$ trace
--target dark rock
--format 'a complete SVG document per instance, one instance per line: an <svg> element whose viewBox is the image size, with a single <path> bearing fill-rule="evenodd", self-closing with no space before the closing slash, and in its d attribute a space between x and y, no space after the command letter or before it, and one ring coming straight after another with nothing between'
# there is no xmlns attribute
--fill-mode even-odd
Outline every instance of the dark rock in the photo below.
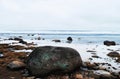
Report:
<svg viewBox="0 0 120 79"><path fill-rule="evenodd" d="M19 41L21 41L23 39L15 37L14 40Z"/></svg>
<svg viewBox="0 0 120 79"><path fill-rule="evenodd" d="M96 64L88 62L84 62L84 67L88 68L89 69L93 69L97 67Z"/></svg>
<svg viewBox="0 0 120 79"><path fill-rule="evenodd" d="M82 66L82 61L80 56L78 52L75 50L71 48L63 47L46 46L45 46L41 47L39 47L34 50L29 56L26 60L27 67L31 75L38 76L45 76L52 73L54 74L55 73L67 73L71 72L76 69L79 68L80 68L81 64Z"/></svg>
<svg viewBox="0 0 120 79"><path fill-rule="evenodd" d="M15 40L13 38L9 38L8 40Z"/></svg>
<svg viewBox="0 0 120 79"><path fill-rule="evenodd" d="M57 42L61 42L61 40L53 40L51 41Z"/></svg>
<svg viewBox="0 0 120 79"><path fill-rule="evenodd" d="M20 40L19 43L26 44L27 44L27 42L23 40Z"/></svg>
<svg viewBox="0 0 120 79"><path fill-rule="evenodd" d="M31 36L34 36L36 34L31 34Z"/></svg>
<svg viewBox="0 0 120 79"><path fill-rule="evenodd" d="M4 52L0 52L0 58L4 58L5 57L3 53Z"/></svg>
<svg viewBox="0 0 120 79"><path fill-rule="evenodd" d="M68 43L71 43L73 41L72 37L68 37L67 40Z"/></svg>
<svg viewBox="0 0 120 79"><path fill-rule="evenodd" d="M118 62L120 63L120 57L115 61Z"/></svg>
<svg viewBox="0 0 120 79"><path fill-rule="evenodd" d="M91 50L87 50L87 52L95 52L97 51Z"/></svg>
<svg viewBox="0 0 120 79"><path fill-rule="evenodd" d="M8 68L12 70L18 70L24 68L25 68L25 64L23 62L19 61L13 61L7 65Z"/></svg>
<svg viewBox="0 0 120 79"><path fill-rule="evenodd" d="M98 79L117 79L115 78L111 75L100 75L100 78Z"/></svg>
<svg viewBox="0 0 120 79"><path fill-rule="evenodd" d="M15 37L14 40L19 41L19 43L26 44L27 44L27 42L20 38Z"/></svg>
<svg viewBox="0 0 120 79"><path fill-rule="evenodd" d="M113 41L104 41L104 45L109 46L113 46L117 44Z"/></svg>
<svg viewBox="0 0 120 79"><path fill-rule="evenodd" d="M94 58L102 58L96 55L91 56Z"/></svg>
<svg viewBox="0 0 120 79"><path fill-rule="evenodd" d="M93 58L89 58L89 60L93 60Z"/></svg>
<svg viewBox="0 0 120 79"><path fill-rule="evenodd" d="M119 53L115 51L116 52L111 52L107 54L107 56L114 57L119 57L120 55Z"/></svg>
<svg viewBox="0 0 120 79"><path fill-rule="evenodd" d="M22 38L22 36L19 36L19 38Z"/></svg>
<svg viewBox="0 0 120 79"><path fill-rule="evenodd" d="M41 40L40 36L39 38L38 36L38 40Z"/></svg>
<svg viewBox="0 0 120 79"><path fill-rule="evenodd" d="M20 38L16 38L18 37L15 38L13 39L20 42L18 43L27 44L27 42Z"/></svg>
<svg viewBox="0 0 120 79"><path fill-rule="evenodd" d="M26 35L29 36L30 36L30 34Z"/></svg>
<svg viewBox="0 0 120 79"><path fill-rule="evenodd" d="M111 51L115 51L112 49L107 49L107 50Z"/></svg>

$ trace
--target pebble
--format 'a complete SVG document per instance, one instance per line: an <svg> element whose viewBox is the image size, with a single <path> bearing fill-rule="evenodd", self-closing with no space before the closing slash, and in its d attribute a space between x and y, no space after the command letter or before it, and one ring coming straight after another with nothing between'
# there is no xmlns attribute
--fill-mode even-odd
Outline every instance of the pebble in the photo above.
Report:
<svg viewBox="0 0 120 79"><path fill-rule="evenodd" d="M83 76L80 74L75 74L75 79L83 79Z"/></svg>
<svg viewBox="0 0 120 79"><path fill-rule="evenodd" d="M10 79L15 79L15 77L10 77Z"/></svg>
<svg viewBox="0 0 120 79"><path fill-rule="evenodd" d="M25 64L23 62L19 61L14 61L10 62L7 66L8 68L13 69L17 69L25 67Z"/></svg>

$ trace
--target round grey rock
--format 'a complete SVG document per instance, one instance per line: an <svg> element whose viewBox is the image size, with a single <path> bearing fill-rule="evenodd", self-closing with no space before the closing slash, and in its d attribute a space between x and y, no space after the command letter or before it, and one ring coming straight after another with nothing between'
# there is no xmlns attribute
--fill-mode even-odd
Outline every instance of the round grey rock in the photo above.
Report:
<svg viewBox="0 0 120 79"><path fill-rule="evenodd" d="M67 73L71 72L76 69L79 68L80 68L81 64L82 66L82 61L80 56L78 52L75 50L71 48L63 47L46 46L45 46L41 47L39 47L34 50L28 57L26 60L27 67L31 75L38 76L43 76L53 73Z"/></svg>

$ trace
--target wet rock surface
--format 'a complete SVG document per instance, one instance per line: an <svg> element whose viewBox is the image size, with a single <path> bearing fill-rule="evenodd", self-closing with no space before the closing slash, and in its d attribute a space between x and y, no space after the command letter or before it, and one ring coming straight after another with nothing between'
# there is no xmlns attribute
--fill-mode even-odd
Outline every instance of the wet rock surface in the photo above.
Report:
<svg viewBox="0 0 120 79"><path fill-rule="evenodd" d="M27 42L23 40L21 36L20 37L10 38L7 40L12 40L19 41L19 43L26 44L27 44Z"/></svg>
<svg viewBox="0 0 120 79"><path fill-rule="evenodd" d="M110 41L106 40L105 42L104 40L104 45L109 46L115 46L117 44L113 41Z"/></svg>
<svg viewBox="0 0 120 79"><path fill-rule="evenodd" d="M80 56L78 52L75 50L71 48L63 47L57 47L49 46L45 46L43 47L39 47L34 50L29 56L26 60L26 62L28 69L32 75L37 76L45 76L51 73L55 73L53 72L60 73L58 72L64 73L68 73L78 68L80 68L81 64L82 66L82 61Z"/></svg>

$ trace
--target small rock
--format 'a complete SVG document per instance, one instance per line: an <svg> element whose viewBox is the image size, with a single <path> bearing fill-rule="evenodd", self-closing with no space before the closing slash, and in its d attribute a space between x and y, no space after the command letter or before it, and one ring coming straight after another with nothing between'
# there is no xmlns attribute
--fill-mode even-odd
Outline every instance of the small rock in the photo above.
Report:
<svg viewBox="0 0 120 79"><path fill-rule="evenodd" d="M120 57L115 61L118 62L120 63Z"/></svg>
<svg viewBox="0 0 120 79"><path fill-rule="evenodd" d="M53 40L51 41L57 42L61 42L61 40L59 40L55 39L57 40Z"/></svg>
<svg viewBox="0 0 120 79"><path fill-rule="evenodd" d="M19 38L22 38L22 36L19 36Z"/></svg>
<svg viewBox="0 0 120 79"><path fill-rule="evenodd" d="M104 45L109 46L113 46L117 44L113 41L110 41L106 40L105 42L104 40Z"/></svg>
<svg viewBox="0 0 120 79"><path fill-rule="evenodd" d="M87 52L95 52L97 51L91 50L87 50Z"/></svg>
<svg viewBox="0 0 120 79"><path fill-rule="evenodd" d="M95 63L85 62L84 63L84 67L87 67L89 69L96 69L97 67Z"/></svg>
<svg viewBox="0 0 120 79"><path fill-rule="evenodd" d="M112 76L115 75L113 73L111 74L110 72L103 70L98 70L94 71L94 77L95 79L120 79L116 76ZM96 77L97 75L97 78L95 78Z"/></svg>
<svg viewBox="0 0 120 79"><path fill-rule="evenodd" d="M34 36L36 34L31 34L31 36Z"/></svg>
<svg viewBox="0 0 120 79"><path fill-rule="evenodd" d="M10 79L15 79L15 77L10 77Z"/></svg>
<svg viewBox="0 0 120 79"><path fill-rule="evenodd" d="M4 58L4 56L3 52L0 52L0 58Z"/></svg>
<svg viewBox="0 0 120 79"><path fill-rule="evenodd" d="M75 74L75 79L83 79L83 76L80 74Z"/></svg>
<svg viewBox="0 0 120 79"><path fill-rule="evenodd" d="M111 76L111 73L104 70L97 70L93 72L95 73L94 74L98 75Z"/></svg>
<svg viewBox="0 0 120 79"><path fill-rule="evenodd" d="M13 70L25 68L25 64L23 62L19 61L13 61L7 65L8 68Z"/></svg>
<svg viewBox="0 0 120 79"><path fill-rule="evenodd" d="M41 40L40 36L39 38L38 36L38 40Z"/></svg>
<svg viewBox="0 0 120 79"><path fill-rule="evenodd" d="M15 37L14 40L19 41L23 39Z"/></svg>
<svg viewBox="0 0 120 79"><path fill-rule="evenodd" d="M95 55L91 56L94 58L101 58L99 56Z"/></svg>
<svg viewBox="0 0 120 79"><path fill-rule="evenodd" d="M99 70L105 70L106 68L102 66L99 66Z"/></svg>
<svg viewBox="0 0 120 79"><path fill-rule="evenodd" d="M9 38L8 40L15 40L13 38Z"/></svg>
<svg viewBox="0 0 120 79"><path fill-rule="evenodd" d="M23 40L20 40L19 43L26 44L27 44L27 42Z"/></svg>
<svg viewBox="0 0 120 79"><path fill-rule="evenodd" d="M67 40L68 43L71 43L73 41L72 37L68 37Z"/></svg>
<svg viewBox="0 0 120 79"><path fill-rule="evenodd" d="M115 52L111 52L107 54L107 56L114 57L119 57L120 55L118 52L114 51Z"/></svg>

